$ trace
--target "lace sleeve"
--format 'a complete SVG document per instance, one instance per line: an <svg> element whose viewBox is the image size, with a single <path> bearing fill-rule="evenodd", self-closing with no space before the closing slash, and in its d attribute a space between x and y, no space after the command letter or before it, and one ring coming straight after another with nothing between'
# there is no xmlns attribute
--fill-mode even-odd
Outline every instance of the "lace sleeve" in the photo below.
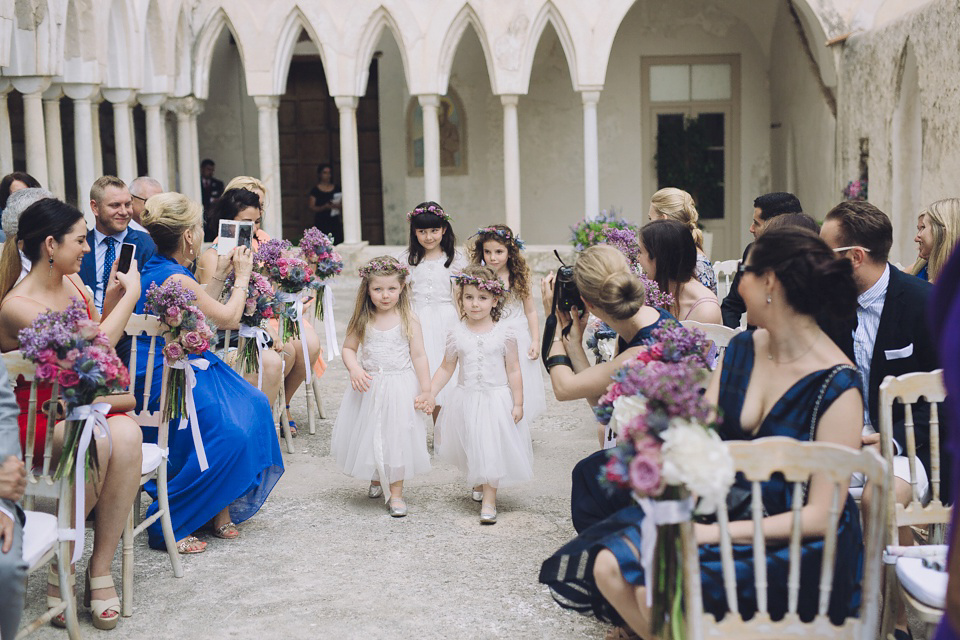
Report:
<svg viewBox="0 0 960 640"><path fill-rule="evenodd" d="M448 331L446 335L445 343L444 362L456 362L458 355L456 334L456 330L455 328Z"/></svg>
<svg viewBox="0 0 960 640"><path fill-rule="evenodd" d="M519 360L519 349L516 331L511 328L506 328L503 343L502 351L507 361L514 359Z"/></svg>
<svg viewBox="0 0 960 640"><path fill-rule="evenodd" d="M454 258L449 267L451 273L456 274L460 273L467 264L467 260L463 252L459 249L455 251Z"/></svg>

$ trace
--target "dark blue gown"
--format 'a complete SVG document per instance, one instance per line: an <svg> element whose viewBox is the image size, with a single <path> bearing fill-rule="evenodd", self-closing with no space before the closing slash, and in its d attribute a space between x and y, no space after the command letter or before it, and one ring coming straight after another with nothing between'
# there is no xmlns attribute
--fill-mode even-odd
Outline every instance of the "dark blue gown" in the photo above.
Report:
<svg viewBox="0 0 960 640"><path fill-rule="evenodd" d="M207 370L194 369L198 382L193 392L209 468L201 472L190 429L177 430L173 424L169 435L168 488L171 517L175 538L180 540L190 535L228 506L232 522L241 523L257 512L282 474L284 469L270 407L265 395L251 385L210 351L199 356L210 362ZM135 309L135 313L143 313L148 289L153 282L160 285L172 275L193 275L170 258L155 255L141 269L142 295ZM138 340L137 370L133 372L139 411L145 379L149 337L141 336ZM158 409L162 374L162 338L157 338L150 408ZM148 528L150 547L164 549L159 520ZM147 511L148 517L158 509L155 483L151 482L145 488L154 500ZM144 428L144 442L157 442L156 430ZM118 346L118 355L129 363L129 343Z"/></svg>
<svg viewBox="0 0 960 640"><path fill-rule="evenodd" d="M788 436L804 442L811 439L811 428L838 396L852 388L860 389L860 378L854 366L842 365L811 373L795 383L774 405L755 434L743 432L739 419L754 360L753 332L745 332L732 340L724 355L720 386L719 404L725 418L719 433L724 440L744 440L772 436ZM644 575L639 560L630 545L641 548L640 527L644 512L636 505L625 508L584 531L543 563L539 580L550 587L554 599L562 606L616 625L623 625L624 621L612 606L603 599L594 581L593 568L597 553L605 547L615 554L624 577L631 585L644 586ZM859 516L855 503L848 497L839 523L836 554L837 564L828 614L836 625L859 609L863 548ZM724 590L719 545L701 545L699 549L704 610L719 617L728 611ZM801 579L798 612L803 620L810 620L816 615L823 540L812 540L802 544ZM773 619L780 619L787 610L789 553L785 543L778 546L767 544L768 610ZM739 609L744 618L750 618L756 611L752 545L733 545ZM762 496L766 514L771 515L790 511L793 487L777 474L770 481L762 483ZM737 482L749 490L749 485L739 475ZM815 419L814 410L819 398L819 410Z"/></svg>

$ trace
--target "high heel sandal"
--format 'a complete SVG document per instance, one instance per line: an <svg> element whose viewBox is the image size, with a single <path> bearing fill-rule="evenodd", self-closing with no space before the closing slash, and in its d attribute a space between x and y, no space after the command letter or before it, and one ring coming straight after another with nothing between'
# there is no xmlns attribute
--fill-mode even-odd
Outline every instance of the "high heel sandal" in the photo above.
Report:
<svg viewBox="0 0 960 640"><path fill-rule="evenodd" d="M111 630L116 627L120 617L120 601L118 596L105 600L92 600L91 595L93 589L102 589L115 588L112 575L91 577L89 566L84 578L86 583L84 598L84 606L92 608L92 624L99 630ZM114 614L104 617L108 613Z"/></svg>
<svg viewBox="0 0 960 640"><path fill-rule="evenodd" d="M49 566L47 584L55 587L60 588L58 569L53 562ZM66 624L65 611L49 620L52 625L59 628L66 628ZM61 597L48 595L46 597L48 610L54 608L60 605L63 601ZM71 589L75 588L76 577L74 573L68 575L68 584Z"/></svg>
<svg viewBox="0 0 960 640"><path fill-rule="evenodd" d="M288 425L290 430L290 434L292 438L298 437L298 432L296 422L292 418L288 418ZM285 407L288 415L289 415L290 405L286 403Z"/></svg>

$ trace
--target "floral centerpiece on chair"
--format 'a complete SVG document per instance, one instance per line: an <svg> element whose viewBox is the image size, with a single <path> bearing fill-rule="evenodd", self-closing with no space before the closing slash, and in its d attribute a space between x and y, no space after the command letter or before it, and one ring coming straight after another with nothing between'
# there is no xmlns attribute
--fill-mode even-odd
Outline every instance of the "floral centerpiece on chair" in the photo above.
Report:
<svg viewBox="0 0 960 640"><path fill-rule="evenodd" d="M256 268L273 283L277 290L277 298L290 307L291 312L280 315L280 339L285 343L291 339L298 339L301 334L302 310L302 292L310 287L315 272L308 262L302 250L293 246L289 241L281 239L273 239L261 244L254 257Z"/></svg>
<svg viewBox="0 0 960 640"><path fill-rule="evenodd" d="M335 249L331 237L323 233L316 226L306 230L298 246L306 260L314 267L315 276L309 287L317 292L314 303L314 313L315 317L322 320L324 316L324 297L327 281L341 273L343 269L343 259Z"/></svg>
<svg viewBox="0 0 960 640"><path fill-rule="evenodd" d="M601 471L600 482L606 486L630 490L643 510L641 562L644 570L648 606L652 607L652 628L655 635L679 640L684 638L682 553L681 524L691 519L696 498L698 513L713 513L726 497L735 477L733 462L726 445L716 433L715 410L704 400L701 390L707 376L703 352L707 342L703 333L676 326L657 330L653 341L637 357L619 370L594 411L602 424L614 422L618 430L618 445L608 451L608 461Z"/></svg>
<svg viewBox="0 0 960 640"><path fill-rule="evenodd" d="M290 313L289 306L279 301L268 279L260 273L252 272L249 280L245 305L240 321L239 335L242 339L237 354L237 366L242 373L247 374L255 372L262 376L261 367L262 350L267 347L269 336L262 327L266 321ZM230 291L235 283L235 274L231 273L226 279L223 290ZM258 381L258 389L262 384L262 377Z"/></svg>

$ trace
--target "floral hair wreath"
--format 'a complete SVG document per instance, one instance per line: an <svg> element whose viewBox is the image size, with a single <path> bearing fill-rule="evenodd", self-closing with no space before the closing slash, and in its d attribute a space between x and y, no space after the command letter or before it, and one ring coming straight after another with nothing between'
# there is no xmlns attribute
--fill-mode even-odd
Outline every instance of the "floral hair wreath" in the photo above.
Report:
<svg viewBox="0 0 960 640"><path fill-rule="evenodd" d="M479 228L475 235L485 235L494 234L499 236L504 240L508 242L512 240L519 250L525 250L525 242L517 236L506 230L495 227L485 227L483 228Z"/></svg>
<svg viewBox="0 0 960 640"><path fill-rule="evenodd" d="M390 275L395 274L404 277L409 276L409 270L407 266L394 260L389 261L375 259L358 269L358 273L361 278L367 278L373 275Z"/></svg>
<svg viewBox="0 0 960 640"><path fill-rule="evenodd" d="M496 296L502 296L507 292L504 282L499 278L488 280L467 274L461 273L451 277L458 286L463 287L469 285L475 286L478 289L486 291Z"/></svg>
<svg viewBox="0 0 960 640"><path fill-rule="evenodd" d="M431 205L425 207L421 206L416 207L415 209L407 214L408 222L416 216L422 214L430 214L438 217L445 221L449 221L453 218L443 210L440 206L431 204Z"/></svg>

